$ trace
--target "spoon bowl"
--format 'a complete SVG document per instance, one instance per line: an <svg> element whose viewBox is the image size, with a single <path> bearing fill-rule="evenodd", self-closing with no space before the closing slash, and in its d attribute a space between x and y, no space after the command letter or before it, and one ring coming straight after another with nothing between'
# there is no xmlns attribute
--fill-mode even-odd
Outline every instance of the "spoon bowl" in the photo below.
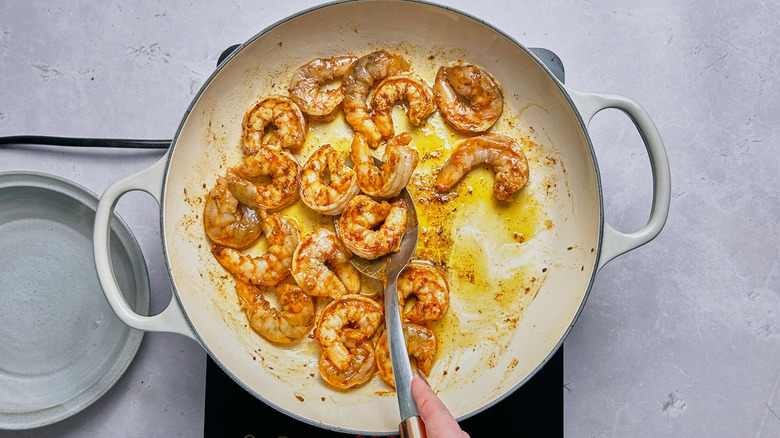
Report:
<svg viewBox="0 0 780 438"><path fill-rule="evenodd" d="M378 279L385 279L390 277L395 270L396 277L410 261L416 248L419 234L419 226L414 201L405 187L397 197L388 201L392 202L400 198L404 201L407 207L407 218L406 231L401 242L399 251L374 259L367 259L353 255L351 262L354 267L360 272L370 277ZM338 220L339 216L334 216L334 223L337 235L339 235Z"/></svg>

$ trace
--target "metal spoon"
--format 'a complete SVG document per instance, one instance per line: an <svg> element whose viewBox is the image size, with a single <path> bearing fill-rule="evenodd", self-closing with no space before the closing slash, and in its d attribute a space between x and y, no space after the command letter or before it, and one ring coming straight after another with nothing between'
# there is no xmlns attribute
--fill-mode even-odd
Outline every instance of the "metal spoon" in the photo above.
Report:
<svg viewBox="0 0 780 438"><path fill-rule="evenodd" d="M371 277L383 280L384 284L385 323L398 402L402 421L399 425L399 433L401 438L426 438L425 427L411 393L411 383L413 376L403 333L397 297L397 280L400 273L411 259L417 245L419 226L414 202L408 190L404 188L399 196L407 204L407 229L402 241L398 252L373 260L369 260L354 256L351 259L353 266L361 272ZM338 218L334 216L334 221L338 233Z"/></svg>

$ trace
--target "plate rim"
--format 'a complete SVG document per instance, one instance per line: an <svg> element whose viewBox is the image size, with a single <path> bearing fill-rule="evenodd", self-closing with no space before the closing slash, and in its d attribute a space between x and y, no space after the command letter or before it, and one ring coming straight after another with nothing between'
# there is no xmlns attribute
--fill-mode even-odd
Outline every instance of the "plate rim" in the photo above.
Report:
<svg viewBox="0 0 780 438"><path fill-rule="evenodd" d="M58 405L42 409L33 409L27 412L0 412L0 430L22 430L40 427L56 423L75 415L90 406L110 390L123 375L135 357L144 335L144 331L136 330L122 323L124 329L120 331L119 339L124 339L122 349L103 375L95 382L82 388L69 399ZM31 171L0 171L0 190L18 187L33 187L50 191L69 197L95 212L100 198L89 189L65 178L47 173ZM136 285L136 311L142 314L148 314L150 305L150 282L148 268L137 240L126 223L117 213L113 213L111 224L112 233L117 237L117 243L123 247L128 256Z"/></svg>

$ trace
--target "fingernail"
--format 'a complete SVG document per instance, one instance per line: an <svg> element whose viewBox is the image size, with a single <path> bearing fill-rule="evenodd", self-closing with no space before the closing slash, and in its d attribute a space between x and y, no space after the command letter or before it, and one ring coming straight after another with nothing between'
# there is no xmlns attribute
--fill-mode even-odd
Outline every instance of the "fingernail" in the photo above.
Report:
<svg viewBox="0 0 780 438"><path fill-rule="evenodd" d="M426 385L430 386L430 385L425 375L422 371L418 369L416 372L417 376L421 378L426 384Z"/></svg>

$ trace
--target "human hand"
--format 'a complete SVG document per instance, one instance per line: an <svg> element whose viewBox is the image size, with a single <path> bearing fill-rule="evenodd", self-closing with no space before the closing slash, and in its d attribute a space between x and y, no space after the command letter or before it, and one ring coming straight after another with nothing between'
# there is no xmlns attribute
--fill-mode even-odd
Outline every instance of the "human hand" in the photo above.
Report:
<svg viewBox="0 0 780 438"><path fill-rule="evenodd" d="M422 419L424 422L428 438L450 438L454 437L469 438L468 434L462 430L455 419L446 407L436 395L427 383L417 376L412 379L411 390Z"/></svg>

